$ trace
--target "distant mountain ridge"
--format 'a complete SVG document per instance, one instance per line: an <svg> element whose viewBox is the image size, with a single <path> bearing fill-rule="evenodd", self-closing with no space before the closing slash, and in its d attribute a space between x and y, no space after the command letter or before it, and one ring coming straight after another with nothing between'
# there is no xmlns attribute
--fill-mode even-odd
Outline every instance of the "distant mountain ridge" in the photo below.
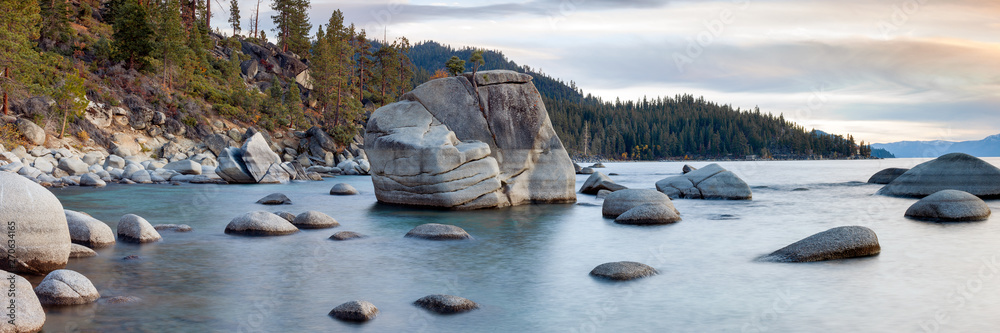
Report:
<svg viewBox="0 0 1000 333"><path fill-rule="evenodd" d="M960 152L979 157L1000 157L1000 134L996 134L981 140L956 142L940 140L928 141L906 141L890 143L878 143L870 145L874 148L880 148L888 151L899 158L924 157L937 157L944 154L956 152Z"/></svg>

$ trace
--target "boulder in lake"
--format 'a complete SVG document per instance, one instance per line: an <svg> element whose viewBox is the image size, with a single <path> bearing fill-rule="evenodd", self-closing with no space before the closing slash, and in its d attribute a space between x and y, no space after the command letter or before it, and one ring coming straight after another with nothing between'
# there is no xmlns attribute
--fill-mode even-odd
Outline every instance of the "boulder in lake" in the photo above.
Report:
<svg viewBox="0 0 1000 333"><path fill-rule="evenodd" d="M602 213L604 217L612 218L616 218L627 211L644 204L661 204L677 212L668 196L662 193L649 189L628 189L614 192L613 192L606 197L602 206Z"/></svg>
<svg viewBox="0 0 1000 333"><path fill-rule="evenodd" d="M377 109L369 119L364 142L377 199L387 203L459 209L491 208L534 203L560 203L575 202L575 178L573 164L553 128L540 96L528 75L509 71L481 71L475 77L461 76L433 80L421 85L403 96L401 101ZM470 80L482 83L475 89Z"/></svg>
<svg viewBox="0 0 1000 333"><path fill-rule="evenodd" d="M93 248L100 248L112 246L116 243L114 233L110 227L105 223L86 214L70 210L64 210L65 217L68 225L71 241L74 243Z"/></svg>
<svg viewBox="0 0 1000 333"><path fill-rule="evenodd" d="M692 171L696 170L698 169L694 167L686 164L682 167L682 174L686 174Z"/></svg>
<svg viewBox="0 0 1000 333"><path fill-rule="evenodd" d="M93 257L99 255L93 250L85 246L73 243L75 244L71 244L71 250L69 258L82 258Z"/></svg>
<svg viewBox="0 0 1000 333"><path fill-rule="evenodd" d="M904 168L886 168L876 173L870 177L867 183L874 184L888 184L909 170Z"/></svg>
<svg viewBox="0 0 1000 333"><path fill-rule="evenodd" d="M617 184L607 176L600 172L595 172L587 179L581 187L580 193L596 195L601 190L607 190L612 192L620 190L627 189L627 187Z"/></svg>
<svg viewBox="0 0 1000 333"><path fill-rule="evenodd" d="M672 198L705 199L744 200L751 200L752 192L749 186L741 179L733 173L714 163L700 169L693 170L680 176L669 177L656 182L657 189Z"/></svg>
<svg viewBox="0 0 1000 333"><path fill-rule="evenodd" d="M1000 169L976 157L962 153L950 153L920 164L902 174L890 183L879 190L878 194L901 197L912 197L921 198L942 190L950 189L964 191L985 199L1000 198Z"/></svg>
<svg viewBox="0 0 1000 333"><path fill-rule="evenodd" d="M905 217L921 220L939 222L956 222L979 221L987 220L991 214L991 210L987 204L980 198L967 192L955 190L942 190L923 198L909 207L905 213Z"/></svg>
<svg viewBox="0 0 1000 333"><path fill-rule="evenodd" d="M5 315L5 320L0 320L0 332L37 332L41 330L44 324L46 318L44 310L40 302L38 297L35 293L30 282L21 276L4 271L0 271L0 275L5 279L5 291L9 291L11 285L14 288L13 293L9 292L0 293L0 304L5 304L4 307L14 304L16 308L16 318L13 320Z"/></svg>
<svg viewBox="0 0 1000 333"><path fill-rule="evenodd" d="M283 161L275 152L271 150L270 146L265 138L260 132L256 132L249 138L245 141L242 147L243 160L247 169L249 174L258 182L265 176L273 164L279 164Z"/></svg>
<svg viewBox="0 0 1000 333"><path fill-rule="evenodd" d="M300 231L292 223L274 214L263 211L255 211L234 218L227 226L225 230L225 234L234 234L250 236L274 236L291 234Z"/></svg>
<svg viewBox="0 0 1000 333"><path fill-rule="evenodd" d="M278 205L291 204L291 200L288 197L281 193L273 193L260 199L256 203L260 204L269 205Z"/></svg>
<svg viewBox="0 0 1000 333"><path fill-rule="evenodd" d="M623 281L636 279L651 276L658 274L657 270L645 264L629 261L622 261L618 262L611 262L602 264L594 268L590 273L590 275L617 281Z"/></svg>
<svg viewBox="0 0 1000 333"><path fill-rule="evenodd" d="M157 224L153 225L154 229L158 231L164 231L185 232L189 232L193 230L192 227L186 224Z"/></svg>
<svg viewBox="0 0 1000 333"><path fill-rule="evenodd" d="M585 167L576 173L581 174L594 174L595 172L595 170L593 168L589 167Z"/></svg>
<svg viewBox="0 0 1000 333"><path fill-rule="evenodd" d="M250 175L246 165L243 159L243 154L240 148L233 147L223 148L223 152L219 155L218 164L215 171L220 177L230 183L237 184L252 183L256 183L256 179Z"/></svg>
<svg viewBox="0 0 1000 333"><path fill-rule="evenodd" d="M379 311L375 305L367 301L359 300L355 300L339 305L330 311L329 315L343 321L360 322L364 322L372 320L378 315Z"/></svg>
<svg viewBox="0 0 1000 333"><path fill-rule="evenodd" d="M762 261L781 262L808 262L874 256L880 253L880 247L877 236L871 229L861 226L843 226L827 230L808 237L778 250L761 258Z"/></svg>
<svg viewBox="0 0 1000 333"><path fill-rule="evenodd" d="M44 305L76 305L92 303L98 299L100 295L90 280L80 273L71 270L61 269L49 273L39 284L34 290L40 303Z"/></svg>
<svg viewBox="0 0 1000 333"><path fill-rule="evenodd" d="M405 236L406 237L419 238L431 240L458 240L471 238L471 236L462 228L452 225L448 225L433 223L420 225L410 230Z"/></svg>
<svg viewBox="0 0 1000 333"><path fill-rule="evenodd" d="M623 213L616 218L615 222L619 224L642 225L648 225L669 224L682 220L677 211L672 206L668 206L661 203L647 203L635 207Z"/></svg>
<svg viewBox="0 0 1000 333"><path fill-rule="evenodd" d="M105 181L103 180L97 175L93 173L86 173L81 176L80 186L86 186L103 187L107 185Z"/></svg>
<svg viewBox="0 0 1000 333"><path fill-rule="evenodd" d="M117 232L119 240L131 243L149 243L158 241L162 239L160 235L152 225L146 219L134 214L126 214L121 218L117 227Z"/></svg>
<svg viewBox="0 0 1000 333"><path fill-rule="evenodd" d="M300 229L320 229L337 227L339 224L334 218L324 213L316 211L308 211L297 215L291 223Z"/></svg>
<svg viewBox="0 0 1000 333"><path fill-rule="evenodd" d="M350 231L342 231L336 233L329 237L329 239L340 241L354 239L366 238L367 236L361 234L356 232Z"/></svg>
<svg viewBox="0 0 1000 333"><path fill-rule="evenodd" d="M355 195L359 192L352 186L348 184L342 183L338 183L333 186L330 191L330 195Z"/></svg>
<svg viewBox="0 0 1000 333"><path fill-rule="evenodd" d="M14 246L15 257L0 261L0 268L9 272L39 275L65 267L70 253L71 243L69 230L63 208L59 200L47 189L23 177L13 174L0 172L0 216L8 231L12 227L17 240Z"/></svg>
<svg viewBox="0 0 1000 333"><path fill-rule="evenodd" d="M462 297L450 295L437 294L423 297L415 301L414 304L425 309L441 314L453 314L465 312L480 308L478 304L468 299Z"/></svg>
<svg viewBox="0 0 1000 333"><path fill-rule="evenodd" d="M290 222L294 221L296 215L283 211L277 211L272 214L274 214Z"/></svg>

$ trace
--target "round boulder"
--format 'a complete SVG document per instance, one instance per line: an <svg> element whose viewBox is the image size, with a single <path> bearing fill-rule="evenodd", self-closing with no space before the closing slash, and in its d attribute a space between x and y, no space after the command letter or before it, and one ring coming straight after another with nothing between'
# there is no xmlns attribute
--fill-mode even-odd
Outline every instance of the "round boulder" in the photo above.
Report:
<svg viewBox="0 0 1000 333"><path fill-rule="evenodd" d="M0 332L37 332L41 330L44 324L46 316L38 297L32 288L32 284L21 276L4 271L0 271L5 281L5 285L4 289L8 290L13 287L13 293L7 292L3 292L0 301L6 307L11 304L15 304L16 308L16 319L11 323L6 315L4 320L0 321Z"/></svg>
<svg viewBox="0 0 1000 333"><path fill-rule="evenodd" d="M661 204L668 207L676 212L676 211L670 199L667 195L655 190L649 189L627 189L613 192L606 197L603 203L602 210L603 216L610 218L616 218L620 215L631 209L644 204Z"/></svg>
<svg viewBox="0 0 1000 333"><path fill-rule="evenodd" d="M437 294L426 296L415 301L414 304L425 309L441 314L452 314L466 312L479 308L478 304L468 299L462 297L450 295Z"/></svg>
<svg viewBox="0 0 1000 333"><path fill-rule="evenodd" d="M871 229L861 226L843 226L830 229L813 235L787 246L761 258L762 261L781 262L807 262L842 259L860 257L873 256L880 253L880 246L876 235Z"/></svg>
<svg viewBox="0 0 1000 333"><path fill-rule="evenodd" d="M661 203L652 203L650 204L643 204L635 207L623 213L616 218L615 222L620 224L641 225L650 225L669 224L682 220L676 210Z"/></svg>
<svg viewBox="0 0 1000 333"><path fill-rule="evenodd" d="M15 257L0 261L0 268L10 272L40 275L65 267L70 253L70 234L63 208L59 200L47 189L23 177L10 173L0 172L0 216L8 234L14 234L16 243L5 242L5 247L14 246Z"/></svg>
<svg viewBox="0 0 1000 333"><path fill-rule="evenodd" d="M978 221L986 220L991 216L991 211L988 205L980 198L967 192L955 190L943 190L923 198L909 207L905 213L906 217L919 220L939 222L955 222Z"/></svg>
<svg viewBox="0 0 1000 333"><path fill-rule="evenodd" d="M355 239L365 238L366 236L356 232L350 231L342 231L336 233L328 238L330 239L340 241L346 240Z"/></svg>
<svg viewBox="0 0 1000 333"><path fill-rule="evenodd" d="M70 210L64 210L72 242L84 246L94 248L101 248L115 245L115 237L111 228L105 223L94 218L87 214Z"/></svg>
<svg viewBox="0 0 1000 333"><path fill-rule="evenodd" d="M348 184L344 183L338 183L331 188L330 193L332 195L355 195L359 193L354 187Z"/></svg>
<svg viewBox="0 0 1000 333"><path fill-rule="evenodd" d="M236 234L250 236L267 236L288 235L299 231L300 230L288 221L274 214L263 211L255 211L234 218L227 226L225 230L225 234Z"/></svg>
<svg viewBox="0 0 1000 333"><path fill-rule="evenodd" d="M355 300L339 305L330 311L329 315L343 321L364 322L374 319L378 315L379 311L373 304L367 301L359 300Z"/></svg>
<svg viewBox="0 0 1000 333"><path fill-rule="evenodd" d="M291 200L286 196L280 193L273 193L259 200L255 203L269 205L276 205L291 204Z"/></svg>
<svg viewBox="0 0 1000 333"><path fill-rule="evenodd" d="M71 244L71 250L69 258L81 258L92 257L97 256L97 253L93 250L85 246L73 243L75 244Z"/></svg>
<svg viewBox="0 0 1000 333"><path fill-rule="evenodd" d="M52 272L47 275L34 290L41 304L46 305L75 305L92 303L98 299L100 295L90 280L80 273L71 270L61 269Z"/></svg>
<svg viewBox="0 0 1000 333"><path fill-rule="evenodd" d="M135 243L149 243L158 241L162 239L160 235L150 223L140 216L133 214L125 214L120 220L117 229L118 238L124 242Z"/></svg>
<svg viewBox="0 0 1000 333"><path fill-rule="evenodd" d="M920 164L901 175L890 183L879 190L878 194L901 197L912 197L921 198L945 189L961 190L985 199L1000 198L1000 169L976 157L962 153L950 153L933 160Z"/></svg>
<svg viewBox="0 0 1000 333"><path fill-rule="evenodd" d="M623 281L636 279L651 276L658 274L657 270L647 265L641 263L628 261L621 261L619 262L611 262L602 264L594 268L590 273L590 275L617 281Z"/></svg>
<svg viewBox="0 0 1000 333"><path fill-rule="evenodd" d="M421 238L431 240L459 240L472 238L463 228L452 225L447 225L434 223L430 223L417 226L408 232L405 237Z"/></svg>
<svg viewBox="0 0 1000 333"><path fill-rule="evenodd" d="M888 184L909 170L904 168L888 168L880 171L870 177L867 183L874 184Z"/></svg>
<svg viewBox="0 0 1000 333"><path fill-rule="evenodd" d="M86 173L81 176L80 186L86 186L103 187L107 185L106 182L101 179L97 174L93 173Z"/></svg>
<svg viewBox="0 0 1000 333"><path fill-rule="evenodd" d="M320 229L337 227L339 224L335 219L324 213L316 211L307 211L296 216L292 223L295 226L301 229Z"/></svg>
<svg viewBox="0 0 1000 333"><path fill-rule="evenodd" d="M294 221L296 215L283 211L276 211L278 212L274 212L274 214L285 219L290 222Z"/></svg>

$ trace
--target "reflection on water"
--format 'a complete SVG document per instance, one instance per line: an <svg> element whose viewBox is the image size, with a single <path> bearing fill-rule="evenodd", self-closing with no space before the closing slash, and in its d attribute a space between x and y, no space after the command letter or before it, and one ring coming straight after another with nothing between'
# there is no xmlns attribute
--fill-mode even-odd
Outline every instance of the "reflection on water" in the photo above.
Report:
<svg viewBox="0 0 1000 333"><path fill-rule="evenodd" d="M164 241L143 246L122 243L99 251L96 258L71 259L69 267L89 277L104 296L138 296L141 304L95 305L49 309L45 332L77 331L190 332L219 331L262 332L289 331L422 331L426 332L599 331L657 332L662 331L916 331L935 323L935 312L947 313L948 323L936 323L941 330L986 331L1000 323L993 314L1000 306L1000 275L990 267L1000 251L996 241L1000 233L995 223L951 224L922 223L903 218L903 211L916 200L874 196L880 186L861 183L883 167L916 165L918 159L868 161L722 162L754 188L754 201L675 200L684 220L668 226L646 227L618 225L601 216L601 199L581 194L578 204L521 206L508 209L452 212L376 204L370 178L347 176L325 181L282 185L141 185L54 189L66 208L87 212L115 228L120 215L135 213L154 223L184 223L195 228L191 233L162 232ZM866 225L877 232L884 252L874 258L804 264L759 263L755 258L817 232L841 225ZM224 226L234 217L252 210L302 212L315 209L335 217L342 225L336 229L306 230L290 236L251 238L223 234ZM605 163L614 180L631 188L652 188L655 181L678 173L684 163ZM611 283L589 277L588 272L600 263L625 260L640 261L661 270L658 276L625 283ZM461 295L482 304L482 309L455 316L433 315L412 305L413 300L436 293ZM382 310L377 320L361 325L343 323L326 316L330 309L353 298L371 301ZM473 240L442 242L403 238L408 229L423 223L455 224L469 231ZM264 206L253 202L274 191L289 195L293 205ZM336 182L347 182L361 191L359 196L329 196L327 191ZM369 238L337 242L326 239L337 231L357 231ZM128 255L139 255L139 260L122 260Z"/></svg>

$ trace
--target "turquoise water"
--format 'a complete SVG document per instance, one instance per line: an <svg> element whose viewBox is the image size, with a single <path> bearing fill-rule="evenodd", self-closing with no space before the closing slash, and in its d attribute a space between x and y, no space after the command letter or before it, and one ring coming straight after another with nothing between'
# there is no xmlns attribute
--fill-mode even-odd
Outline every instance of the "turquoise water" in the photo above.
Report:
<svg viewBox="0 0 1000 333"><path fill-rule="evenodd" d="M880 186L864 184L869 176L885 167L912 167L922 159L860 161L721 162L753 186L754 201L674 200L684 220L673 225L648 227L618 225L601 216L600 199L580 194L578 204L525 206L499 210L450 212L377 205L369 177L344 176L324 181L273 185L135 185L53 190L67 209L84 211L114 227L122 214L135 213L154 223L184 223L195 229L188 233L164 232L162 242L142 246L122 243L99 251L99 258L72 259L67 267L87 275L104 296L138 296L144 302L132 305L94 305L49 309L45 331L228 332L362 331L367 332L623 332L952 331L990 331L1000 323L1000 226L994 221L958 224L923 223L902 218L904 210L916 200L874 196ZM806 264L756 263L755 258L815 233L841 225L867 225L878 234L883 250L878 257ZM251 238L223 234L230 219L252 210L321 211L339 220L340 228L303 231L290 236ZM652 188L655 181L680 172L683 163L605 163L614 180L631 188ZM626 260L643 262L661 270L661 275L623 283L611 283L589 277L588 272L600 263ZM419 297L440 293L462 296L482 304L481 310L442 317L411 305ZM459 225L475 238L469 241L435 242L402 237L411 227L430 222ZM373 302L382 312L375 320L362 325L342 323L326 315L333 307L356 298ZM253 202L272 192L285 193L294 204L268 207ZM338 181L354 185L362 194L344 197L326 194ZM336 231L357 231L370 238L339 242L326 239ZM990 201L992 209L1000 209L999 201ZM121 260L134 253L140 260ZM587 178L580 174L576 188ZM1000 159L986 159L999 166Z"/></svg>

